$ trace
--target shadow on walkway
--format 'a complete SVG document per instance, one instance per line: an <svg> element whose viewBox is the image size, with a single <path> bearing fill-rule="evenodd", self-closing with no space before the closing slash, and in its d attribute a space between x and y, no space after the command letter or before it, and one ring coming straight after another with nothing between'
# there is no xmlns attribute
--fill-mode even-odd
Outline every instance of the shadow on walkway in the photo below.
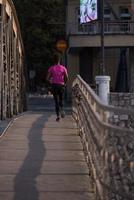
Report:
<svg viewBox="0 0 134 200"><path fill-rule="evenodd" d="M29 148L28 154L27 155L20 169L18 174L16 176L14 182L15 194L13 200L38 200L39 198L39 193L37 189L36 180L37 176L40 175L40 170L46 153L44 143L42 139L43 132L43 128L46 121L47 123L49 116L50 118L51 113L49 114L48 112L48 115L46 117L43 115L37 119L38 120L34 123L33 124L28 134Z"/></svg>

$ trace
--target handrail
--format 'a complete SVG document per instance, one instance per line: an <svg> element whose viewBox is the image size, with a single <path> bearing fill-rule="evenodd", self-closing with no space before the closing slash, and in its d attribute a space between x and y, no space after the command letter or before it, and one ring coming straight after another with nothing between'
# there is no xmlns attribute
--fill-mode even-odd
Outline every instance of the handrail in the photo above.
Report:
<svg viewBox="0 0 134 200"><path fill-rule="evenodd" d="M122 198L124 200L128 199L131 200L134 198L134 192L129 192L132 188L134 164L134 159L132 153L134 149L134 128L132 127L129 128L125 127L118 127L114 124L110 124L109 120L110 114L126 114L134 117L134 110L123 108L119 108L103 104L98 97L85 81L78 75L73 84L72 92L73 100L73 114L75 118L78 125L78 129L81 137L85 152L86 157L92 173L92 177L94 181L98 198L101 200Z"/></svg>
<svg viewBox="0 0 134 200"><path fill-rule="evenodd" d="M73 83L73 86L77 84L83 83L82 84L86 89L93 97L95 102L105 111L112 111L116 113L116 114L120 114L118 113L123 114L125 113L130 114L134 114L134 110L132 109L127 108L117 107L111 105L107 105L102 102L97 95L89 86L80 76L79 74Z"/></svg>

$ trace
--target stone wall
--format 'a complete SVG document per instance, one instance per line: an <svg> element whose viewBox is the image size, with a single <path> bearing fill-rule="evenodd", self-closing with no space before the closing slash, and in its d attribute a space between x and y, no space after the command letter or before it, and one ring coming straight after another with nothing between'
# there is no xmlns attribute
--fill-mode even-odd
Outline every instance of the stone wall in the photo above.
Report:
<svg viewBox="0 0 134 200"><path fill-rule="evenodd" d="M133 108L134 110L134 93L110 93L109 98L109 104L114 106L118 106L128 108Z"/></svg>
<svg viewBox="0 0 134 200"><path fill-rule="evenodd" d="M92 107L99 108L100 105L100 110L98 111L103 111L103 108L101 108L101 104L97 104L92 93L90 95L90 90L86 90L85 85L81 82L73 87L73 105L75 109L75 118L78 125L79 134L80 134L86 159L89 166L90 174L93 179L93 182L95 190L96 200L134 200L134 130L131 128L134 128L134 112L131 113L131 117L125 110L124 115L121 114L117 115L116 113L117 109L111 109L107 112L110 113L110 119L111 123L121 127L128 126L130 129L125 128L121 129L116 127L106 126L102 123L98 123L96 116L93 112L97 112ZM111 93L109 97L110 103L116 107L120 106L134 110L134 94L129 94ZM87 99L87 94L89 91L89 95Z"/></svg>
<svg viewBox="0 0 134 200"><path fill-rule="evenodd" d="M134 93L110 93L109 98L109 104L114 106L126 108L130 109L134 109ZM112 125L113 124L123 127L132 128L134 128L134 114L132 115L123 114L119 115L112 113L109 119L109 121Z"/></svg>
<svg viewBox="0 0 134 200"><path fill-rule="evenodd" d="M111 188L113 190L118 192L110 192L109 195L109 199L118 200L125 200L130 199L130 200L134 199L133 174L134 176L134 136L133 134L129 134L126 132L121 132L117 130L118 131L114 132L110 131L107 138L106 142L107 146L107 151L112 155L109 164L109 169L108 169ZM109 98L109 104L112 105L116 107L121 107L125 108L132 109L134 110L134 93L110 93ZM134 129L134 111L133 114L129 115L127 113L118 115L114 113L111 113L109 120L111 124L113 124L121 127L125 127L130 129Z"/></svg>

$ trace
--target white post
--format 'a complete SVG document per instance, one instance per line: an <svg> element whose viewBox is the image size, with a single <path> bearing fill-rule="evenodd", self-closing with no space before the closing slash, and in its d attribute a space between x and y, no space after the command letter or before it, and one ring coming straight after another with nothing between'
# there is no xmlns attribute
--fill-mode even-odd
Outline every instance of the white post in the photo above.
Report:
<svg viewBox="0 0 134 200"><path fill-rule="evenodd" d="M103 103L108 104L109 103L108 100L108 95L110 91L109 87L110 83L109 85L110 81L110 77L108 76L97 76L95 77L97 89L97 93Z"/></svg>

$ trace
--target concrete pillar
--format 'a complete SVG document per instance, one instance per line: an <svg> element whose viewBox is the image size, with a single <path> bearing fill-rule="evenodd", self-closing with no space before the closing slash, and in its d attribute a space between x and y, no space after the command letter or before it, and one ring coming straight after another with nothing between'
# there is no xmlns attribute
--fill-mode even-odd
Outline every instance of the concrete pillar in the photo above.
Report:
<svg viewBox="0 0 134 200"><path fill-rule="evenodd" d="M104 104L108 104L109 103L108 99L108 95L110 91L109 86L110 81L110 77L108 76L97 76L95 77L97 89L97 93L101 100Z"/></svg>

